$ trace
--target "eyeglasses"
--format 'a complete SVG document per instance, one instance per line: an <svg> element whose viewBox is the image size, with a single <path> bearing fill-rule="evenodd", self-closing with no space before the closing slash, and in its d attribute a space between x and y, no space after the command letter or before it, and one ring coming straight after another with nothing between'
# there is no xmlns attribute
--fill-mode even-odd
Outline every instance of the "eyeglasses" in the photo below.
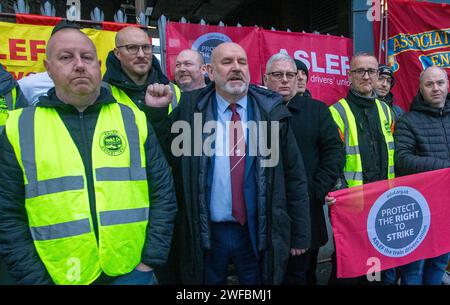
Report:
<svg viewBox="0 0 450 305"><path fill-rule="evenodd" d="M380 75L378 79L378 81L382 83L387 82L388 84L392 84L392 78L390 77L382 76Z"/></svg>
<svg viewBox="0 0 450 305"><path fill-rule="evenodd" d="M143 52L145 54L151 54L152 50L152 45L150 44L145 44L141 45L135 44L126 44L128 45L117 46L117 48L120 48L125 47L128 52L134 55L138 53L140 48Z"/></svg>
<svg viewBox="0 0 450 305"><path fill-rule="evenodd" d="M267 75L269 75L273 77L273 78L277 80L282 80L285 75L287 79L290 80L291 80L297 77L297 72L280 72L279 71L275 72L267 73Z"/></svg>
<svg viewBox="0 0 450 305"><path fill-rule="evenodd" d="M351 70L350 72L354 73L355 75L359 77L363 77L367 72L370 77L376 76L378 73L378 71L379 70L370 68L371 69L365 69L361 68L359 69Z"/></svg>

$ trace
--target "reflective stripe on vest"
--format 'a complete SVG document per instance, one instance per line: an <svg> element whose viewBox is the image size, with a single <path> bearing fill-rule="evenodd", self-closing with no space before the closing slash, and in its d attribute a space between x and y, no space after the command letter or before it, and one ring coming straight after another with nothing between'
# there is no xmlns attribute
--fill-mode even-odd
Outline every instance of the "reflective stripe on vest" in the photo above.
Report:
<svg viewBox="0 0 450 305"><path fill-rule="evenodd" d="M178 86L172 83L169 83L169 85L171 89L173 94L171 103L169 105L168 113L170 114L178 105L181 95L181 91Z"/></svg>
<svg viewBox="0 0 450 305"><path fill-rule="evenodd" d="M4 128L5 124L8 117L8 112L15 109L16 105L17 95L17 90L15 86L13 89L6 94L3 98L0 96L1 99L4 99L4 103L3 108L0 104L0 133Z"/></svg>
<svg viewBox="0 0 450 305"><path fill-rule="evenodd" d="M346 164L344 170L344 175L348 183L349 187L355 186L363 184L363 171L360 152L358 142L358 136L355 118L346 100L342 99L330 107L330 110L333 118L343 134L345 139L346 157ZM395 177L394 170L394 141L390 129L392 122L392 118L391 113L387 105L379 100L375 100L379 116L381 128L386 144L388 155L388 171L387 176L390 179Z"/></svg>
<svg viewBox="0 0 450 305"><path fill-rule="evenodd" d="M145 166L146 159L144 146L147 136L147 125L145 115L140 111L134 111L127 106L116 103L102 105L94 133L92 145L92 166L94 174L94 187L99 233L98 243L93 229L84 164L76 146L64 124L54 108L32 107L11 112L6 126L8 138L17 156L24 175L26 199L25 203L31 232L37 252L55 283L60 284L90 284L103 272L111 276L115 276L128 273L140 262L142 249L145 241L150 204Z"/></svg>

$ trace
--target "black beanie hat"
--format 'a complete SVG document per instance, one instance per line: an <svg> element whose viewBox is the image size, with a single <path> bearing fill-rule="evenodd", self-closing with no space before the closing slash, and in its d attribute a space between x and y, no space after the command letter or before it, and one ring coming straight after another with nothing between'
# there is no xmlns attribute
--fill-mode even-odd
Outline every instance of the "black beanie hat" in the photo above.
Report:
<svg viewBox="0 0 450 305"><path fill-rule="evenodd" d="M297 69L297 71L300 70L304 71L307 77L308 78L309 78L308 71L308 69L304 62L301 61L297 59L294 59Z"/></svg>
<svg viewBox="0 0 450 305"><path fill-rule="evenodd" d="M379 65L378 72L379 70L379 75L386 75L391 77L391 89L394 85L394 81L395 81L394 77L394 73L393 72L390 68L389 66L385 65Z"/></svg>
<svg viewBox="0 0 450 305"><path fill-rule="evenodd" d="M57 32L63 29L71 28L74 29L80 30L81 28L79 25L73 22L66 20L62 20L54 27L51 33L51 37L52 36Z"/></svg>

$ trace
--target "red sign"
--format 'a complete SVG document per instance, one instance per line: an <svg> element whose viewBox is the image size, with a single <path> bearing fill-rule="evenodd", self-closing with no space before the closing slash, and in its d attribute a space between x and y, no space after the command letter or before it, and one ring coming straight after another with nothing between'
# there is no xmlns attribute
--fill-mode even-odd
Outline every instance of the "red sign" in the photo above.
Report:
<svg viewBox="0 0 450 305"><path fill-rule="evenodd" d="M396 81L395 85L392 90L397 104L408 111L413 98L417 94L419 87L419 80L421 71L430 66L439 66L446 69L450 75L450 5L446 4L438 4L406 0L389 0L388 5L388 64L392 67ZM380 22L374 22L374 33L375 45L379 46L379 32ZM383 51L382 58L385 56ZM378 51L378 47L374 48Z"/></svg>
<svg viewBox="0 0 450 305"><path fill-rule="evenodd" d="M220 42L231 41L238 43L246 50L249 62L251 78L251 83L262 84L262 76L265 71L266 60L275 53L284 52L295 58L302 60L309 68L309 80L307 86L314 98L321 100L331 105L342 97L346 96L349 86L347 74L349 67L349 61L352 55L353 44L351 39L334 36L262 30L256 27L225 27L169 22L166 29L167 71L169 78L173 79L176 55L182 50L188 48L195 49L202 53L206 61L209 62L211 52Z"/></svg>
<svg viewBox="0 0 450 305"><path fill-rule="evenodd" d="M265 73L265 64L270 57L274 54L282 52L286 53L293 58L303 61L308 68L309 72L307 87L314 98L325 102L330 105L336 103L341 97L346 97L349 87L348 75L349 65L353 50L353 43L351 39L328 35L322 35L312 34L261 30L261 59L264 64L263 69Z"/></svg>
<svg viewBox="0 0 450 305"><path fill-rule="evenodd" d="M261 83L261 78L258 37L258 27L227 27L169 22L166 28L166 45L167 55L166 60L167 74L170 79L174 79L174 72L176 57L183 49L194 49L200 52L203 56L206 63L209 63L212 50L219 44L223 42L234 42L239 44L245 49L248 58L251 78L251 83Z"/></svg>
<svg viewBox="0 0 450 305"><path fill-rule="evenodd" d="M445 198L450 198L450 169L442 169L363 185L334 192L330 194L336 198L336 204L331 207L331 219L336 247L337 261L337 277L342 278L355 277L391 268L422 259L434 257L450 252L450 206Z"/></svg>

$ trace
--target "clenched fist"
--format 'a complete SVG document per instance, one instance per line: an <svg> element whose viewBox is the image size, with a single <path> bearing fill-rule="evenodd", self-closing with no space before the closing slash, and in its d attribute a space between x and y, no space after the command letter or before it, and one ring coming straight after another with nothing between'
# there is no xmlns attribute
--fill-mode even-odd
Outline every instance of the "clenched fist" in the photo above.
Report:
<svg viewBox="0 0 450 305"><path fill-rule="evenodd" d="M145 97L145 104L150 107L167 107L171 102L173 97L173 93L169 85L167 85L155 83L156 84L150 84L147 88L146 94Z"/></svg>

